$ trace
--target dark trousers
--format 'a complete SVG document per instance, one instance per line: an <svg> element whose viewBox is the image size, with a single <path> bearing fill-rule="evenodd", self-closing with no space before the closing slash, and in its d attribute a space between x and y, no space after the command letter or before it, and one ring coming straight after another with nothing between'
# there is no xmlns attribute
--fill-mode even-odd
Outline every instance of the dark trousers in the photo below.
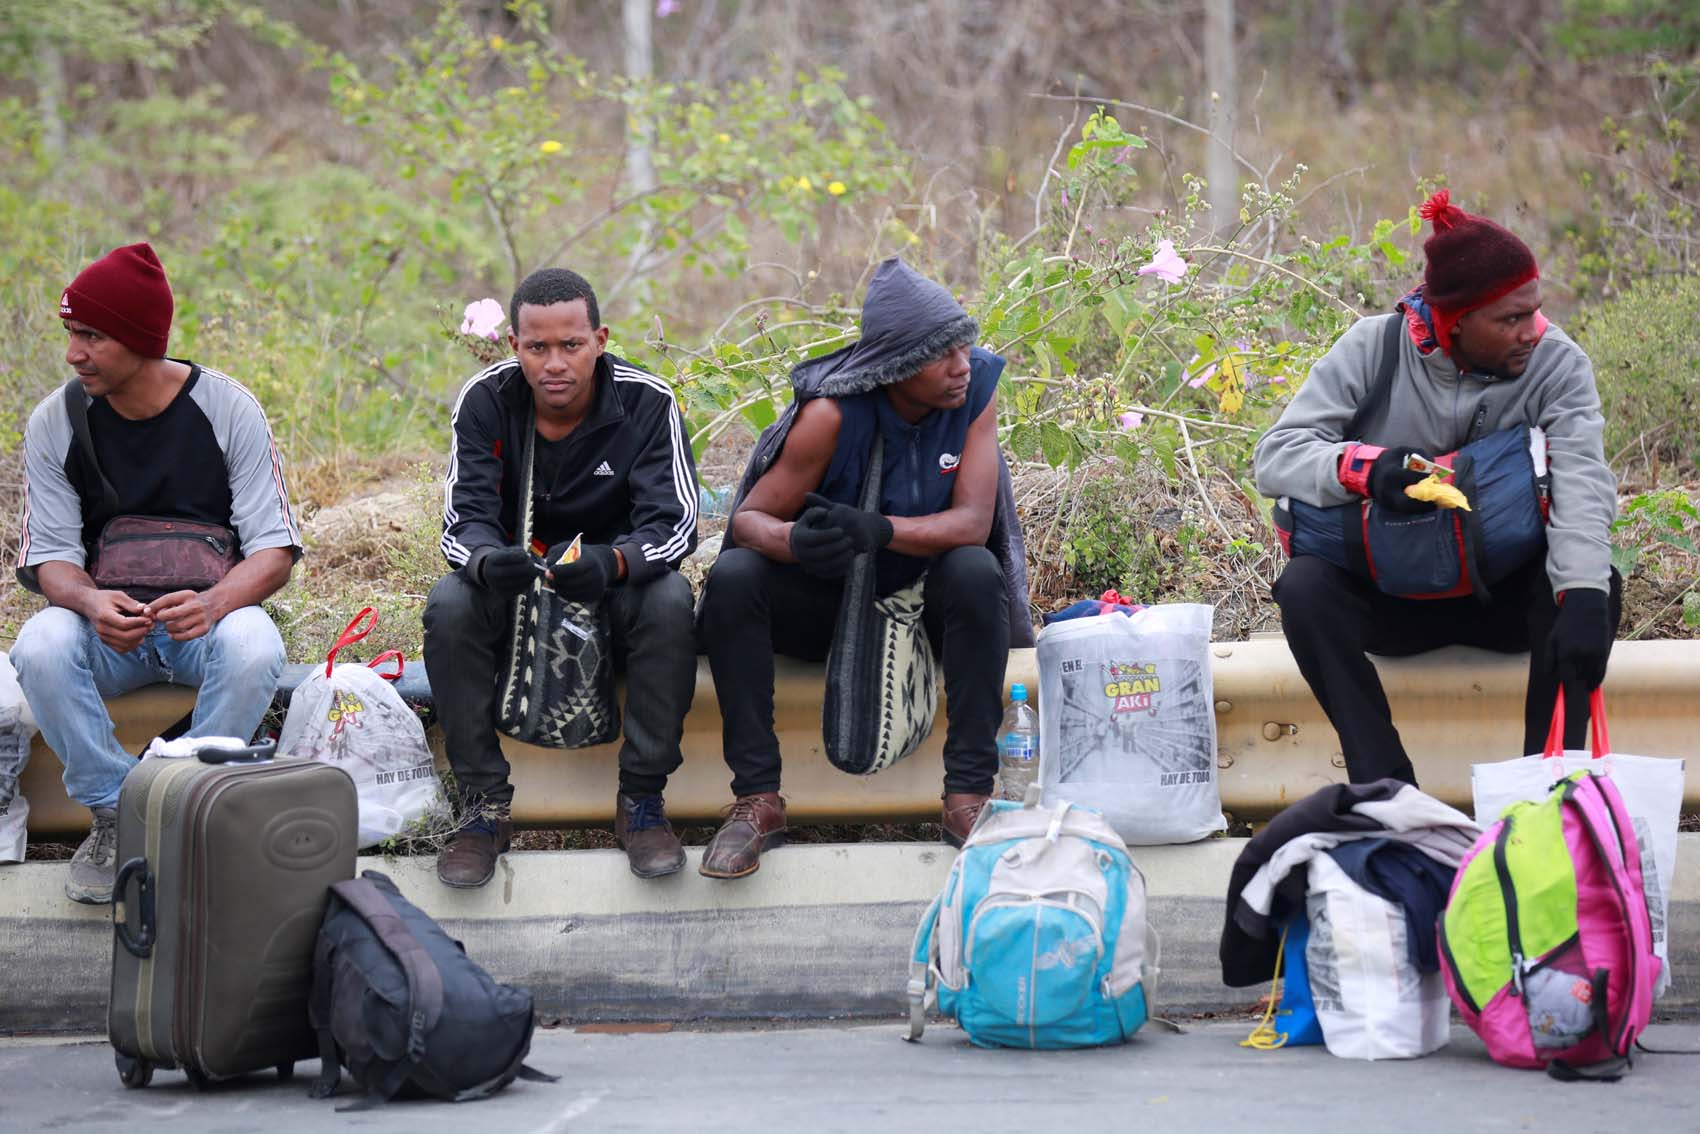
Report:
<svg viewBox="0 0 1700 1134"><path fill-rule="evenodd" d="M824 661L830 649L843 583L811 576L796 565L775 562L751 549L735 548L722 551L708 579L699 617L699 634L710 662L723 719L723 744L735 796L780 790L781 755L774 727L774 653L812 661ZM1002 685L1009 647L1008 609L1001 570L993 554L984 547L956 548L932 561L923 592L923 623L943 668L948 727L944 748L946 792L990 793L998 766L996 737L1002 714Z"/></svg>
<svg viewBox="0 0 1700 1134"><path fill-rule="evenodd" d="M1549 730L1559 684L1547 658L1547 641L1558 613L1542 556L1491 588L1487 605L1472 597L1442 600L1413 600L1384 595L1369 582L1314 556L1299 556L1290 562L1272 589L1281 612L1283 631L1301 672L1339 736L1351 783L1365 783L1388 776L1416 784L1414 769L1399 738L1379 676L1365 653L1394 657L1414 655L1448 645L1467 645L1503 653L1530 652L1523 750L1502 757L1540 752ZM1566 747L1583 747L1588 721L1588 690L1566 689ZM1613 570L1609 605L1614 635L1621 617L1621 577Z"/></svg>
<svg viewBox="0 0 1700 1134"><path fill-rule="evenodd" d="M648 584L619 586L608 591L616 670L636 676L627 682L622 744L619 753L619 789L629 795L658 794L681 761L682 722L694 695L696 668L690 584L671 570ZM509 804L514 792L494 724L503 651L510 628L512 602L452 572L440 579L430 594L424 616L424 659L451 766L464 799Z"/></svg>

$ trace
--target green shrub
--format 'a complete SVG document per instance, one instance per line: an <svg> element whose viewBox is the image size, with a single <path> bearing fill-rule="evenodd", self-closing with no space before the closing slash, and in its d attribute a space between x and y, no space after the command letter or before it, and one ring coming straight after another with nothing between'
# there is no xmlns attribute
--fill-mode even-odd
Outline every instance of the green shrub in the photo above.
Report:
<svg viewBox="0 0 1700 1134"><path fill-rule="evenodd" d="M1607 458L1617 468L1644 467L1655 483L1669 477L1690 478L1700 464L1700 419L1696 415L1696 377L1700 372L1700 338L1693 326L1700 308L1700 275L1646 280L1586 313L1576 338L1592 359L1603 404Z"/></svg>
<svg viewBox="0 0 1700 1134"><path fill-rule="evenodd" d="M1160 487L1143 491L1129 485L1122 462L1104 462L1090 474L1067 506L1061 556L1072 574L1071 599L1094 598L1111 587L1130 600L1141 603L1196 601L1203 595L1204 531L1188 521L1178 500L1162 490L1154 468L1147 467L1148 481Z"/></svg>

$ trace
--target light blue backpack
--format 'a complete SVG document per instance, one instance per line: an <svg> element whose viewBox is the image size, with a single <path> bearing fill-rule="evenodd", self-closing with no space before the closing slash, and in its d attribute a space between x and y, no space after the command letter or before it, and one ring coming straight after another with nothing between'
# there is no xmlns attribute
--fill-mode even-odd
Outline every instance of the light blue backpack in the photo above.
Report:
<svg viewBox="0 0 1700 1134"><path fill-rule="evenodd" d="M920 921L911 957L909 1041L920 1039L929 1005L955 1019L975 1045L1044 1049L1082 1047L1124 1042L1145 1023L1148 1015L1150 978L1156 974L1156 946L1147 921L1145 881L1121 840L1097 812L1065 803L1042 809L1030 802L993 801L986 806L955 862L945 886Z"/></svg>

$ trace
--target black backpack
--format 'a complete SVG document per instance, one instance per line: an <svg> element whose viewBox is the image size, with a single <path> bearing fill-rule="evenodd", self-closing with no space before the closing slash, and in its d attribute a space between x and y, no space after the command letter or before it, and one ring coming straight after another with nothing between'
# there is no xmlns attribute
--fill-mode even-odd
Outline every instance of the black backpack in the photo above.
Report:
<svg viewBox="0 0 1700 1134"><path fill-rule="evenodd" d="M542 1081L556 1080L525 1065L534 1026L532 995L527 990L497 983L435 921L403 898L389 877L369 869L358 879L334 883L317 941L309 1016L318 1036L322 1069L309 1094L327 1098L337 1090L344 1066L368 1096L339 1110L361 1110L400 1095L426 1095L458 1102L489 1096L517 1078Z"/></svg>

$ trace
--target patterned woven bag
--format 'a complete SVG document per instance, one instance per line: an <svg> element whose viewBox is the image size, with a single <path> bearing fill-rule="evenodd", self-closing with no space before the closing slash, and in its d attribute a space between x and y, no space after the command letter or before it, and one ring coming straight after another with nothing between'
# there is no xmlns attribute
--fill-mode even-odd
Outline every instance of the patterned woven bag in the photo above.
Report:
<svg viewBox="0 0 1700 1134"><path fill-rule="evenodd" d="M922 620L925 575L886 597L876 594L876 551L858 555L846 580L827 664L826 695L823 707L823 735L829 760L842 771L867 775L883 770L915 751L930 735L937 708L936 664ZM879 509L884 439L876 436L860 506L868 511Z"/></svg>
<svg viewBox="0 0 1700 1134"><path fill-rule="evenodd" d="M610 618L605 602L586 604L568 601L556 593L539 573L529 588L514 599L509 652L501 684L497 716L498 730L526 743L553 748L578 748L612 741L621 734L621 714L615 697ZM533 515L532 498L536 437L535 422L527 434L521 501L519 547L529 547L532 536Z"/></svg>

